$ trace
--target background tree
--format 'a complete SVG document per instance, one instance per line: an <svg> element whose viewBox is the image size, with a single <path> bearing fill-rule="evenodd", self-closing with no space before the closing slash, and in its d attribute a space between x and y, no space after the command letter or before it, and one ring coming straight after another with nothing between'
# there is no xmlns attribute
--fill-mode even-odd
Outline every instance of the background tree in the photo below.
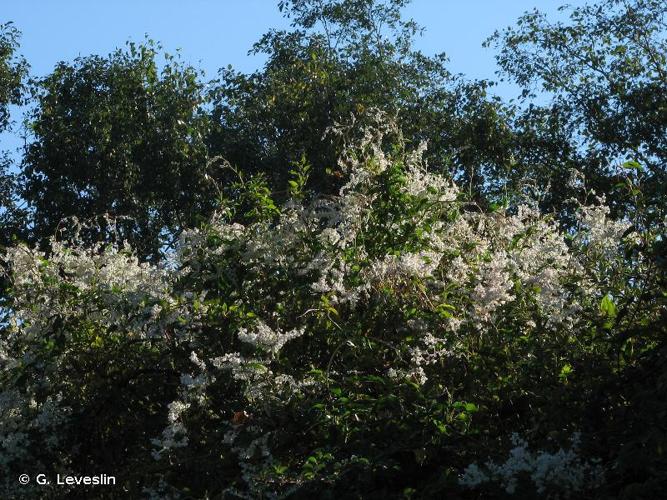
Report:
<svg viewBox="0 0 667 500"><path fill-rule="evenodd" d="M247 171L264 172L279 185L292 164L304 155L313 167L314 189L326 192L334 191L338 185L335 177L324 175L328 169L335 170L342 143L325 133L334 124L348 121L352 115L361 115L370 108L377 108L399 118L408 142L427 140L429 144L428 158L433 167L448 171L480 195L486 188L482 172L504 170L509 156L506 147L509 137L502 108L487 96L487 82L469 82L447 71L445 54L428 57L413 48L414 37L422 30L411 20L402 19L401 10L407 0L370 1L366 0L294 0L279 2L279 7L292 21L293 30L271 30L256 43L251 52L266 54L269 58L263 69L250 74L242 74L230 68L223 70L211 94L213 104L211 133L208 139L211 150Z"/></svg>
<svg viewBox="0 0 667 500"><path fill-rule="evenodd" d="M27 62L22 58L16 56L20 32L10 23L0 24L0 132L4 130L8 127L10 114L9 105L16 105L20 104L22 96L22 85L28 69Z"/></svg>
<svg viewBox="0 0 667 500"><path fill-rule="evenodd" d="M526 13L515 26L496 34L487 42L499 48L497 59L502 74L522 87L524 102L531 104L517 113L518 161L515 177L531 177L544 184L550 181L552 189L547 205L559 209L572 192L567 189L568 172L575 167L584 173L591 187L610 196L613 208L620 214L633 200L634 193L614 188L619 183L618 166L627 161L637 161L647 171L645 195L652 204L664 205L665 166L667 161L667 6L661 0L603 0L583 7L561 9L569 12L569 21L553 22L538 11ZM633 162L625 166L638 167Z"/></svg>
<svg viewBox="0 0 667 500"><path fill-rule="evenodd" d="M538 194L544 209L558 211L563 219L572 215L567 201L575 194L570 182L574 170L584 173L588 186L608 195L617 215L637 204L637 196L617 167L628 160L637 161L648 171L639 177L646 185L642 200L656 207L664 197L665 121L665 8L660 2L607 0L570 11L570 22L552 23L540 12L526 13L517 25L489 39L499 48L498 60L503 74L525 88L522 103L509 105L489 96L489 81L469 81L448 71L444 54L428 57L413 48L421 28L400 14L407 0L293 0L279 2L280 9L292 20L292 30L269 30L250 51L269 56L264 68L248 75L225 68L206 97L197 71L170 58L159 71L156 46L135 46L104 58L94 56L60 64L52 74L36 83L36 109L30 120L34 139L25 152L23 195L35 211L31 224L36 239L51 234L64 216L91 217L105 212L134 218L122 224L123 238L136 243L143 255L157 257L160 248L183 227L194 225L215 206L215 192L205 179L207 158L221 155L246 174L265 173L273 190L283 190L292 164L304 158L313 165L310 187L322 193L336 192L341 180L336 164L345 140L326 131L376 107L397 118L408 143L429 142L426 157L431 169L448 172L482 206L531 191ZM211 170L210 174L224 185L233 184L227 170Z"/></svg>
<svg viewBox="0 0 667 500"><path fill-rule="evenodd" d="M10 128L10 105L21 105L23 94L23 85L28 69L28 63L16 54L20 33L12 23L0 24L0 134ZM0 246L6 245L14 234L20 230L20 224L23 213L17 206L16 191L16 173L12 171L12 159L7 151L0 150Z"/></svg>
<svg viewBox="0 0 667 500"><path fill-rule="evenodd" d="M10 128L10 105L21 105L23 94L23 85L28 69L28 64L24 59L16 54L20 33L12 23L0 24L0 134ZM0 251L4 251L5 247L9 245L14 235L21 235L25 229L25 214L17 197L17 175L13 168L13 159L3 146L0 150ZM2 307L6 298L6 281L4 271L5 264L4 259L0 259L0 326L3 322L5 312Z"/></svg>
<svg viewBox="0 0 667 500"><path fill-rule="evenodd" d="M22 194L34 210L34 237L38 239L52 235L64 217L73 216L85 219L106 213L130 218L118 222L119 237L135 245L142 257L157 258L163 246L170 243L181 228L192 224L210 211L214 200L206 180L207 154L203 139L207 120L200 112L202 85L197 71L167 55L161 69L156 59L160 47L149 43L137 45L130 43L126 50L118 50L107 57L91 56L77 59L72 63L59 63L53 73L34 83L36 106L28 124L35 139L26 148L23 166L25 179Z"/></svg>

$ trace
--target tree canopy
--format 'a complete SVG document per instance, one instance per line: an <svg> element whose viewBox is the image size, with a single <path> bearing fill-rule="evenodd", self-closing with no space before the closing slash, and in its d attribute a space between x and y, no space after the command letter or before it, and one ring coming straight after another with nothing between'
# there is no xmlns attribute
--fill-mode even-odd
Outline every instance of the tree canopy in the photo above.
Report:
<svg viewBox="0 0 667 500"><path fill-rule="evenodd" d="M128 217L126 223L119 220L117 230L145 257L157 258L163 246L173 243L174 235L184 227L196 225L199 217L206 217L214 203L213 193L206 181L208 155L204 141L207 119L200 111L202 86L197 71L167 54L161 68L156 61L159 47L150 42L141 45L129 44L126 50L118 50L107 57L93 56L79 58L72 63L61 62L51 74L34 82L35 108L28 121L33 140L27 146L23 160L23 181L21 194L33 208L34 237L41 238L54 234L64 217L77 217L83 220L107 214L113 217Z"/></svg>
<svg viewBox="0 0 667 500"><path fill-rule="evenodd" d="M4 130L9 124L9 105L17 105L21 103L23 82L27 73L28 67L25 60L16 56L16 51L18 47L20 34L19 30L10 22L4 24L0 24L0 132Z"/></svg>
<svg viewBox="0 0 667 500"><path fill-rule="evenodd" d="M326 132L332 127L345 122L371 108L383 110L401 121L406 138L415 144L425 140L430 144L427 155L433 167L465 180L477 194L485 190L484 169L502 170L508 152L503 148L508 132L501 107L487 96L486 82L470 82L447 71L445 54L429 57L412 48L420 29L414 22L401 17L402 0L379 2L341 0L280 2L280 7L292 21L293 30L269 31L253 47L253 52L266 54L269 60L261 70L247 75L228 69L221 72L219 82L212 91L214 124L210 140L211 149L247 170L263 172L272 179L282 179L290 164L304 155L313 166L318 190L335 192L341 183L326 172L336 173L342 143Z"/></svg>
<svg viewBox="0 0 667 500"><path fill-rule="evenodd" d="M646 192L651 204L664 206L665 166L667 162L667 25L664 2L651 0L606 0L568 10L569 20L554 22L538 11L529 12L519 19L516 26L497 33L488 41L499 49L497 59L502 74L522 87L524 99L530 102L538 93L550 96L548 104L532 104L520 113L517 130L520 141L530 138L523 148L534 151L526 160L522 171L543 183L552 179L551 204L559 208L571 194L565 188L570 169L578 169L599 192L608 193L612 205L633 203L626 191L617 187L619 165L640 166L647 174ZM540 160L534 156L539 150L544 156Z"/></svg>

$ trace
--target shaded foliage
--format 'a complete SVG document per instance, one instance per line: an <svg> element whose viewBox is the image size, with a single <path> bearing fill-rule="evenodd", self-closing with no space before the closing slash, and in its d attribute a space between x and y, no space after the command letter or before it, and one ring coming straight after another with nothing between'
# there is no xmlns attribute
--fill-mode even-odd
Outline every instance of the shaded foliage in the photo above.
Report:
<svg viewBox="0 0 667 500"><path fill-rule="evenodd" d="M118 50L107 57L93 56L79 58L72 64L61 62L52 74L35 82L36 106L29 125L34 139L26 148L23 164L24 182L21 193L33 209L34 238L38 240L53 235L64 217L73 216L86 219L106 214L131 218L117 227L125 240L135 245L140 255L156 259L164 245L172 243L175 235L184 227L196 224L199 217L211 212L213 194L205 179L208 159L203 139L207 119L199 113L202 86L195 70L168 55L161 69L156 60L158 47L150 43L140 45L130 44L126 50ZM91 236L104 239L105 235Z"/></svg>
<svg viewBox="0 0 667 500"><path fill-rule="evenodd" d="M415 144L425 140L429 143L428 157L433 168L447 172L468 186L481 199L491 172L504 171L508 154L505 146L509 133L501 106L487 96L487 82L470 82L447 71L445 54L429 57L413 49L413 42L420 29L414 22L401 18L400 9L406 2L402 0L371 2L364 0L302 0L280 3L280 7L292 21L293 30L273 30L264 35L250 52L265 54L269 57L263 69L251 74L244 74L228 69L221 72L219 82L212 91L214 125L209 141L211 149L239 167L252 172L266 172L274 184L284 181L289 165L305 155L314 168L313 189L333 194L341 184L337 161L343 146L326 132L336 124L349 122L352 116L364 116L364 111L373 108L384 110L404 124L403 135Z"/></svg>
<svg viewBox="0 0 667 500"><path fill-rule="evenodd" d="M639 162L651 176L645 194L657 210L664 211L667 154L667 23L665 3L659 0L603 0L583 7L560 9L569 14L569 20L553 22L537 10L523 15L515 26L496 33L488 42L500 49L497 58L502 74L522 87L524 99L531 100L540 95L551 96L548 104L532 104L519 112L516 132L523 152L515 175L525 175L543 184L551 180L551 189L546 206L561 209L572 191L567 189L569 172L574 168L579 169L598 192L608 194L613 207L620 214L634 203L624 190L615 189L619 173L618 165L629 160Z"/></svg>
<svg viewBox="0 0 667 500"><path fill-rule="evenodd" d="M27 74L28 68L27 62L22 57L17 57L16 53L19 43L20 34L17 28L11 23L0 24L0 132L6 129L9 124L9 105L19 105L22 101L22 93L23 81Z"/></svg>

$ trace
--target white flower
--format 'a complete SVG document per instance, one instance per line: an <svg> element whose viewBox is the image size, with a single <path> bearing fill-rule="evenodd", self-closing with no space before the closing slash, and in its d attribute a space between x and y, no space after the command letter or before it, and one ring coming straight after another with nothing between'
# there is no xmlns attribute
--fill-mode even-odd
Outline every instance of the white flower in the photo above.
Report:
<svg viewBox="0 0 667 500"><path fill-rule="evenodd" d="M479 322L486 322L490 321L495 310L514 298L510 291L514 287L507 270L508 264L508 258L504 252L500 252L493 256L490 262L483 263L478 274L477 280L477 284L474 289L471 297L473 302L473 315Z"/></svg>
<svg viewBox="0 0 667 500"><path fill-rule="evenodd" d="M557 492L567 498L574 493L598 486L604 481L604 470L593 461L584 461L578 455L579 436L576 432L571 439L571 446L569 450L560 449L554 453L541 450L535 453L530 451L527 442L515 433L510 437L514 446L509 452L509 456L505 462L500 464L488 460L482 469L476 463L467 466L459 480L460 485L473 489L485 483L492 482L499 482L508 494L515 494L521 476L528 475L536 492L541 495L550 492Z"/></svg>
<svg viewBox="0 0 667 500"><path fill-rule="evenodd" d="M275 354L290 340L301 336L305 333L305 328L295 329L285 333L273 330L262 321L257 321L253 328L249 330L245 328L241 328L237 334L240 341L250 344Z"/></svg>

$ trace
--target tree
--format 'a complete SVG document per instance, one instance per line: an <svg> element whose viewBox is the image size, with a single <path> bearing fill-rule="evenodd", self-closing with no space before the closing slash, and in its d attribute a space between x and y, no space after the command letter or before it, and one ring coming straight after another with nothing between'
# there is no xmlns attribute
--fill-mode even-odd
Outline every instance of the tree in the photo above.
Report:
<svg viewBox="0 0 667 500"><path fill-rule="evenodd" d="M17 197L18 187L18 174L12 170L13 160L9 153L5 151L0 151L0 248L7 246L15 236L24 237L26 229L25 222L27 215L25 208L21 202Z"/></svg>
<svg viewBox="0 0 667 500"><path fill-rule="evenodd" d="M33 225L35 239L42 239L54 233L64 217L93 218L105 213L115 217L128 217L117 222L120 238L133 243L142 257L158 258L163 245L170 243L182 228L194 224L212 208L214 197L206 180L207 154L203 139L207 120L200 112L202 85L196 70L167 55L161 69L156 59L160 48L150 41L144 45L129 44L127 50L118 50L106 57L92 56L76 59L72 64L59 63L53 73L35 83L36 108L28 124L35 138L26 148L23 166L25 179L22 193L34 211ZM105 238L105 234L95 234L92 238Z"/></svg>
<svg viewBox="0 0 667 500"><path fill-rule="evenodd" d="M22 93L22 85L28 69L28 65L24 59L16 56L15 52L18 47L18 41L21 33L11 23L0 24L0 133L9 126L9 105L17 105L21 103Z"/></svg>
<svg viewBox="0 0 667 500"><path fill-rule="evenodd" d="M16 55L20 33L11 23L0 24L0 134L10 128L10 105L21 105L23 94L23 85L28 69L28 65L24 59ZM12 171L13 162L9 152L2 149L0 153L0 251L9 245L14 235L23 234L25 214L17 199L17 178L16 173ZM3 322L3 315L2 304L4 306L6 282L4 272L4 260L0 258L0 326Z"/></svg>
<svg viewBox="0 0 667 500"><path fill-rule="evenodd" d="M625 167L646 169L647 196L654 205L664 205L667 145L667 5L661 0L603 0L577 8L561 8L569 13L569 22L552 22L537 10L522 15L516 26L497 33L486 42L500 48L497 58L502 74L523 87L523 100L531 104L518 113L519 150L533 155L520 157L519 173L546 181L550 179L554 189L549 204L558 210L572 193L566 187L570 170L575 167L582 171L598 192L607 194L619 214L633 204L633 194L625 189L618 190L620 164L629 161ZM549 104L534 104L538 93L551 98Z"/></svg>
<svg viewBox="0 0 667 500"><path fill-rule="evenodd" d="M28 65L24 59L16 55L20 33L11 23L0 24L0 133L7 130L10 125L10 111L9 106L21 104L23 96L23 85L28 69ZM20 220L25 214L17 207L16 190L16 175L12 170L12 159L7 151L0 151L0 248L8 243L12 235L21 230Z"/></svg>
<svg viewBox="0 0 667 500"><path fill-rule="evenodd" d="M407 0L295 0L279 2L279 7L292 21L292 30L271 30L256 43L251 52L266 54L269 58L263 69L250 74L242 74L230 68L221 71L219 81L212 92L212 130L208 140L211 150L246 171L264 172L280 187L292 163L304 156L313 166L313 189L333 193L341 184L336 162L342 150L342 142L326 132L335 124L348 122L351 116L359 117L372 107L398 117L408 140L415 143L425 140L429 143L428 158L433 167L449 173L481 196L487 189L483 175L485 169L504 171L509 155L506 147L510 135L501 106L487 97L487 82L467 82L446 70L446 56L427 57L413 48L413 42L420 29L413 21L402 19L401 10Z"/></svg>

